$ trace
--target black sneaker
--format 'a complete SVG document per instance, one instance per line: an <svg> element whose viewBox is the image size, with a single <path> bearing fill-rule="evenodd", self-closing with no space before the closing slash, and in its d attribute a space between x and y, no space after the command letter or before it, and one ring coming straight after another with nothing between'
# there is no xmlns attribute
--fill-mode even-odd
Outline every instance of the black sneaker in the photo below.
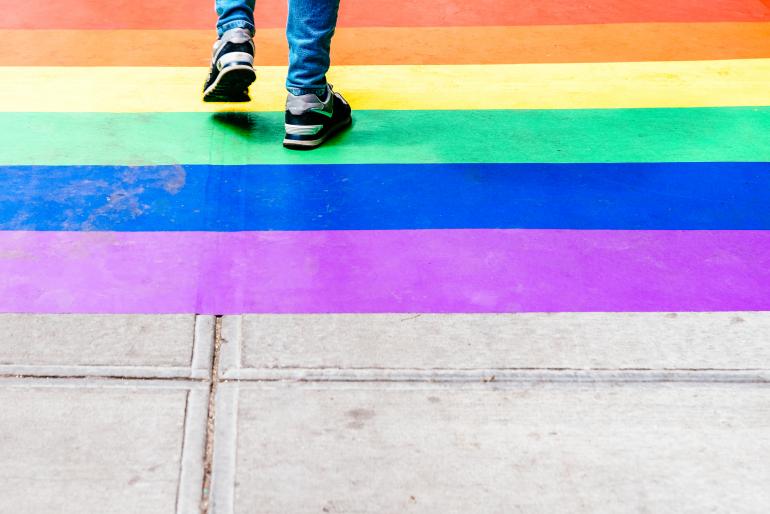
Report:
<svg viewBox="0 0 770 514"><path fill-rule="evenodd" d="M246 102L251 101L248 92L249 85L255 81L256 75L253 65L254 59L254 46L249 30L237 28L225 32L220 39L216 41L214 45L210 73L204 87L203 100L207 102Z"/></svg>
<svg viewBox="0 0 770 514"><path fill-rule="evenodd" d="M289 94L286 102L285 123L285 137L283 144L286 148L299 149L309 149L317 147L334 134L351 124L352 120L350 106L340 94L333 92L332 86L328 85L326 99L322 100L314 94L309 94L297 96Z"/></svg>

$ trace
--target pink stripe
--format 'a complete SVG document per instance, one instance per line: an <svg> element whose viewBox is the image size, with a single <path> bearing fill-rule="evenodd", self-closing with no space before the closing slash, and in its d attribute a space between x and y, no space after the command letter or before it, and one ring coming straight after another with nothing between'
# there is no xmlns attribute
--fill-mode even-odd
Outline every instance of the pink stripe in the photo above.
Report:
<svg viewBox="0 0 770 514"><path fill-rule="evenodd" d="M426 230L418 231L345 231L321 232L176 233L0 232L0 312L176 313L309 312L504 312L553 311L687 311L770 310L770 231L583 231L561 230Z"/></svg>

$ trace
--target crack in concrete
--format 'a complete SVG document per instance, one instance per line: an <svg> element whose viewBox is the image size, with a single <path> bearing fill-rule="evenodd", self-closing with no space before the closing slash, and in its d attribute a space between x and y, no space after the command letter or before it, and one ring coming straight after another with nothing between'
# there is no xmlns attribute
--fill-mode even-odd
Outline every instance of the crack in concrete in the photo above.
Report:
<svg viewBox="0 0 770 514"><path fill-rule="evenodd" d="M208 383L208 378L178 377L147 376L96 374L80 374L58 375L0 373L0 379L46 380L67 382L74 380L114 380L130 382L158 382L197 383Z"/></svg>
<svg viewBox="0 0 770 514"><path fill-rule="evenodd" d="M336 382L359 383L380 382L469 384L476 382L525 382L598 383L686 383L770 383L770 370L760 369L732 370L724 369L589 369L545 368L458 369L354 368L245 368L218 378L220 382L232 381L244 383L253 382L302 382L331 383Z"/></svg>
<svg viewBox="0 0 770 514"><path fill-rule="evenodd" d="M211 367L207 422L206 431L206 439L204 457L204 475L201 494L200 510L202 514L208 514L211 501L211 490L214 444L215 432L215 413L217 388L219 381L219 363L221 355L222 335L222 316L216 316L215 320L214 335L214 352Z"/></svg>

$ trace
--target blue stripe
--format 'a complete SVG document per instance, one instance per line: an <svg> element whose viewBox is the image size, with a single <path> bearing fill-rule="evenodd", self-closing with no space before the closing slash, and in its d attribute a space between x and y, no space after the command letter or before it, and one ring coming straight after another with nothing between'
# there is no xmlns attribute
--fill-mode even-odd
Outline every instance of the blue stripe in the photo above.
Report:
<svg viewBox="0 0 770 514"><path fill-rule="evenodd" d="M634 163L630 164L432 164L410 165L271 165L222 166L192 165L140 167L118 166L28 166L0 168L0 230L199 231L490 228L655 229L770 229L770 163Z"/></svg>

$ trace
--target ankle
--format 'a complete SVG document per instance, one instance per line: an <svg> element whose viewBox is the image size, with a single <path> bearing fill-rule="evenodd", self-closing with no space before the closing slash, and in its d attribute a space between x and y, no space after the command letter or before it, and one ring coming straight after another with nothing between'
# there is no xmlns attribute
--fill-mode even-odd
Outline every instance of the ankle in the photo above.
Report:
<svg viewBox="0 0 770 514"><path fill-rule="evenodd" d="M234 21L218 28L217 32L219 40L235 40L235 42L244 42L253 38L255 32L254 25L247 21Z"/></svg>
<svg viewBox="0 0 770 514"><path fill-rule="evenodd" d="M287 92L293 96L301 96L309 94L316 95L319 99L324 100L328 97L329 88L326 84L322 86L310 87L293 87L287 86L286 88Z"/></svg>

